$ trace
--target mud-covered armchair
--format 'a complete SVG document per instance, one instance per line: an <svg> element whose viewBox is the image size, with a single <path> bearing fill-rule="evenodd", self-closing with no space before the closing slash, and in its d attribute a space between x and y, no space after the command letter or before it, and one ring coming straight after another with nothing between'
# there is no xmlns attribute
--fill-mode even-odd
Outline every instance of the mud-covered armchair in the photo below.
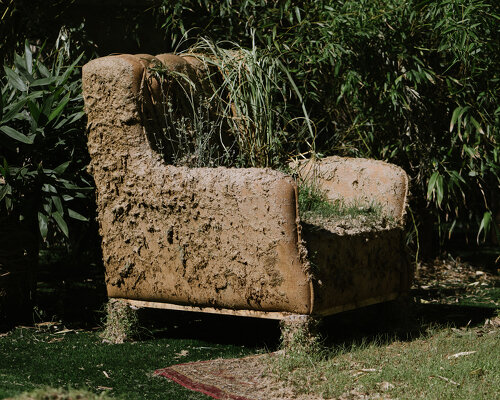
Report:
<svg viewBox="0 0 500 400"><path fill-rule="evenodd" d="M96 183L98 212L108 295L138 306L197 311L281 319L291 315L326 315L361 306L394 299L408 291L411 275L403 243L402 220L405 213L407 190L407 176L400 168L380 161L331 157L318 162L301 163L297 169L304 180L314 171L315 181L332 199L377 201L396 223L379 228L354 231L302 224L298 212L296 180L283 172L263 168L189 168L170 165L156 150L151 138L152 115L159 112L157 105L161 103L162 87L150 83L148 66L159 63L168 70L182 72L195 80L200 64L195 57L166 54L154 57L149 55L123 55L98 58L83 67L83 89L89 129L88 146L91 158L90 167Z"/></svg>

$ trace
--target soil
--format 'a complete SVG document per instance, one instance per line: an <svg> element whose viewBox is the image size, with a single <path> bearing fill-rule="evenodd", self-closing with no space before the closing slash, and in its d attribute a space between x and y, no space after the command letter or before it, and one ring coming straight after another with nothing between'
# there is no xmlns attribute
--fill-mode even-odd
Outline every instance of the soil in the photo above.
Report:
<svg viewBox="0 0 500 400"><path fill-rule="evenodd" d="M327 230L340 235L352 235L367 232L373 232L391 229L400 225L397 221L392 218L388 218L384 216L365 215L351 216L335 216L326 218L311 212L306 212L301 214L301 221L306 224Z"/></svg>

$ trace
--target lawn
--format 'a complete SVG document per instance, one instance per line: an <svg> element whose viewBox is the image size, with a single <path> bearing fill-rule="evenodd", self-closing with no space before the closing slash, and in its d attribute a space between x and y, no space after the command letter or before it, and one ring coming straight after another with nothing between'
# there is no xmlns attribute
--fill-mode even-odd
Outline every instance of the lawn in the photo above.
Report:
<svg viewBox="0 0 500 400"><path fill-rule="evenodd" d="M412 293L412 308L402 310L391 305L378 305L330 317L324 321L321 331L323 338L321 345L308 354L296 349L272 358L267 374L276 376L276 385L288 385L300 396L361 400L370 398L401 399L448 399L500 399L500 321L498 314L500 299L498 272L493 268L477 267L451 258L420 266ZM48 387L84 390L118 399L209 399L205 395L190 391L165 379L152 376L156 369L179 363L218 358L231 358L277 350L279 346L279 327L276 321L261 320L153 310L142 312L143 329L139 340L122 344L105 344L100 336L99 314L95 312L99 305L82 283L71 288L66 282L66 290L42 284L37 324L21 326L0 335L0 398L7 398ZM55 296L64 298L55 303Z"/></svg>
<svg viewBox="0 0 500 400"><path fill-rule="evenodd" d="M205 399L209 397L188 390L163 378L153 377L154 370L174 364L223 357L238 357L266 350L266 342L257 336L249 341L248 333L253 331L252 325L278 336L278 324L268 321L236 321L232 318L221 318L191 315L189 319L178 313L163 313L163 316L170 319L161 330L143 333L143 339L133 342L114 345L103 343L98 330L66 329L63 325L43 323L33 327L19 327L0 336L0 398L15 396L23 392L45 387L85 389L98 393L105 392L111 396L123 399Z"/></svg>

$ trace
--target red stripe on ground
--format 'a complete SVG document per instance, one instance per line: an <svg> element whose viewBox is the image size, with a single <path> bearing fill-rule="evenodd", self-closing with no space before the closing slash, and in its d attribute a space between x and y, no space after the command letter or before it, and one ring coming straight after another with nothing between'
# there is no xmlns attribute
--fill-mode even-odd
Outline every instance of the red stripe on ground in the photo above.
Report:
<svg viewBox="0 0 500 400"><path fill-rule="evenodd" d="M252 400L245 397L234 395L226 392L214 386L208 385L198 382L194 381L188 377L178 372L171 368L163 368L155 371L155 375L162 376L175 382L191 390L197 391L209 396L215 399L220 400Z"/></svg>

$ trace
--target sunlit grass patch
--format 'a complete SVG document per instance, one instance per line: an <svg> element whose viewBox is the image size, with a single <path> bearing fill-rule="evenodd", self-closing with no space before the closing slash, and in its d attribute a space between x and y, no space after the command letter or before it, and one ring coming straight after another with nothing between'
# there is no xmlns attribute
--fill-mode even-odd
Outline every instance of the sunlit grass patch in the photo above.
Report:
<svg viewBox="0 0 500 400"><path fill-rule="evenodd" d="M293 386L298 393L310 393L323 396L327 398L351 395L385 396L389 398L410 399L420 398L429 399L443 398L464 399L500 399L497 389L500 385L500 332L498 328L491 327L487 332L470 329L437 329L413 341L395 341L389 344L377 341L368 343L354 344L350 347L335 348L312 354L307 353L283 355L273 362L271 369L276 376Z"/></svg>

